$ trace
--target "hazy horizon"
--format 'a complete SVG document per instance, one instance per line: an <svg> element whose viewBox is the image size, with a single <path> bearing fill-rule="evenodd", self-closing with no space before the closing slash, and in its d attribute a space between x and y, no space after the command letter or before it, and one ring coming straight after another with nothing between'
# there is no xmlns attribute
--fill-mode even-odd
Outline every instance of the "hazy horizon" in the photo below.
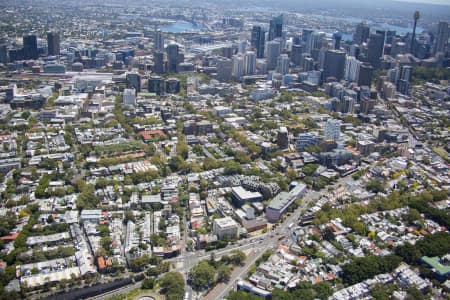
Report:
<svg viewBox="0 0 450 300"><path fill-rule="evenodd" d="M409 2L413 3L428 4L442 5L446 5L450 6L450 0L395 0L393 1L402 2Z"/></svg>

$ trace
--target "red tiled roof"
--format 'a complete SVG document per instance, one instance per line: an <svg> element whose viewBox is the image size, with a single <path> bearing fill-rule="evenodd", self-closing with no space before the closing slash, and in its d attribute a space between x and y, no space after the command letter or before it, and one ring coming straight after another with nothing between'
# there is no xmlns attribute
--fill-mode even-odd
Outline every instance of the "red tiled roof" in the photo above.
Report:
<svg viewBox="0 0 450 300"><path fill-rule="evenodd" d="M99 269L104 269L105 267L105 261L103 257L101 256L99 257L98 258L98 265Z"/></svg>
<svg viewBox="0 0 450 300"><path fill-rule="evenodd" d="M278 248L279 249L281 249L285 251L285 252L289 252L289 247L286 246L282 244L280 244Z"/></svg>
<svg viewBox="0 0 450 300"><path fill-rule="evenodd" d="M7 241L11 241L16 239L19 234L20 233L13 233L13 234L6 236L1 237L2 240Z"/></svg>
<svg viewBox="0 0 450 300"><path fill-rule="evenodd" d="M144 130L139 133L145 141L155 136L159 136L164 137L166 136L164 132L160 130Z"/></svg>

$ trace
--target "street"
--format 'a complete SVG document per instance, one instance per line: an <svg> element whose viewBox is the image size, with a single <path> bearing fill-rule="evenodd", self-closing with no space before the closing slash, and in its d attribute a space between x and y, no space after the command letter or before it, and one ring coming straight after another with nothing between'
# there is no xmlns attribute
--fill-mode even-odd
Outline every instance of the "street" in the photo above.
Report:
<svg viewBox="0 0 450 300"><path fill-rule="evenodd" d="M244 266L236 268L227 284L221 283L216 286L210 293L202 298L210 300L223 299L235 286L237 281L245 276L249 269L264 252L269 249L275 249L280 242L279 236L287 232L291 223L297 223L303 211L307 209L311 203L318 200L329 192L326 188L321 191L310 190L302 199L301 203L297 209L278 224L277 228L256 237L251 237L241 240L236 244L230 245L222 249L208 252L203 250L194 252L188 252L183 249L180 256L166 260L175 264L180 262L183 267L177 267L170 271L181 272L186 278L191 268L195 266L199 261L210 258L212 252L218 260L223 256L235 250L240 250L245 251L253 249L252 255L248 257ZM98 296L92 299L102 300L115 295L120 295L140 287L140 282L124 287ZM341 178L331 186L334 190L351 180L351 175ZM189 285L186 285L186 292L189 300L198 299L195 293ZM186 243L187 231L187 225L185 228L184 243Z"/></svg>

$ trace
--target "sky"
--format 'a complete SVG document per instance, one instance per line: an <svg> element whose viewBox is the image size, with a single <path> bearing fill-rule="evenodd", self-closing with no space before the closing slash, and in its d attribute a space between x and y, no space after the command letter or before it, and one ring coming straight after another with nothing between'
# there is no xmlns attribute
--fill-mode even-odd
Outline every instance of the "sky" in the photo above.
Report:
<svg viewBox="0 0 450 300"><path fill-rule="evenodd" d="M432 4L449 5L450 7L450 0L397 0L395 1L408 2L421 3L428 4Z"/></svg>

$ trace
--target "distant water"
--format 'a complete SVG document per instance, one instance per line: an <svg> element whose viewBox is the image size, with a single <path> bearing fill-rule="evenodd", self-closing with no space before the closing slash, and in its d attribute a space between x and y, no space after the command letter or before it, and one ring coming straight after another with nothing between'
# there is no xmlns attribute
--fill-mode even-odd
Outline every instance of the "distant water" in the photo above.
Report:
<svg viewBox="0 0 450 300"><path fill-rule="evenodd" d="M177 33L190 32L194 32L199 31L199 27L198 27L193 24L189 22L181 21L177 21L161 27L161 31L169 33Z"/></svg>
<svg viewBox="0 0 450 300"><path fill-rule="evenodd" d="M412 33L413 29L411 28L401 27L389 24L369 24L371 31L378 30L395 30L397 35L405 35L408 33ZM342 39L345 41L351 41L353 37L353 34L348 33L350 34L342 34ZM423 28L419 26L417 26L416 32L419 34L423 32Z"/></svg>

